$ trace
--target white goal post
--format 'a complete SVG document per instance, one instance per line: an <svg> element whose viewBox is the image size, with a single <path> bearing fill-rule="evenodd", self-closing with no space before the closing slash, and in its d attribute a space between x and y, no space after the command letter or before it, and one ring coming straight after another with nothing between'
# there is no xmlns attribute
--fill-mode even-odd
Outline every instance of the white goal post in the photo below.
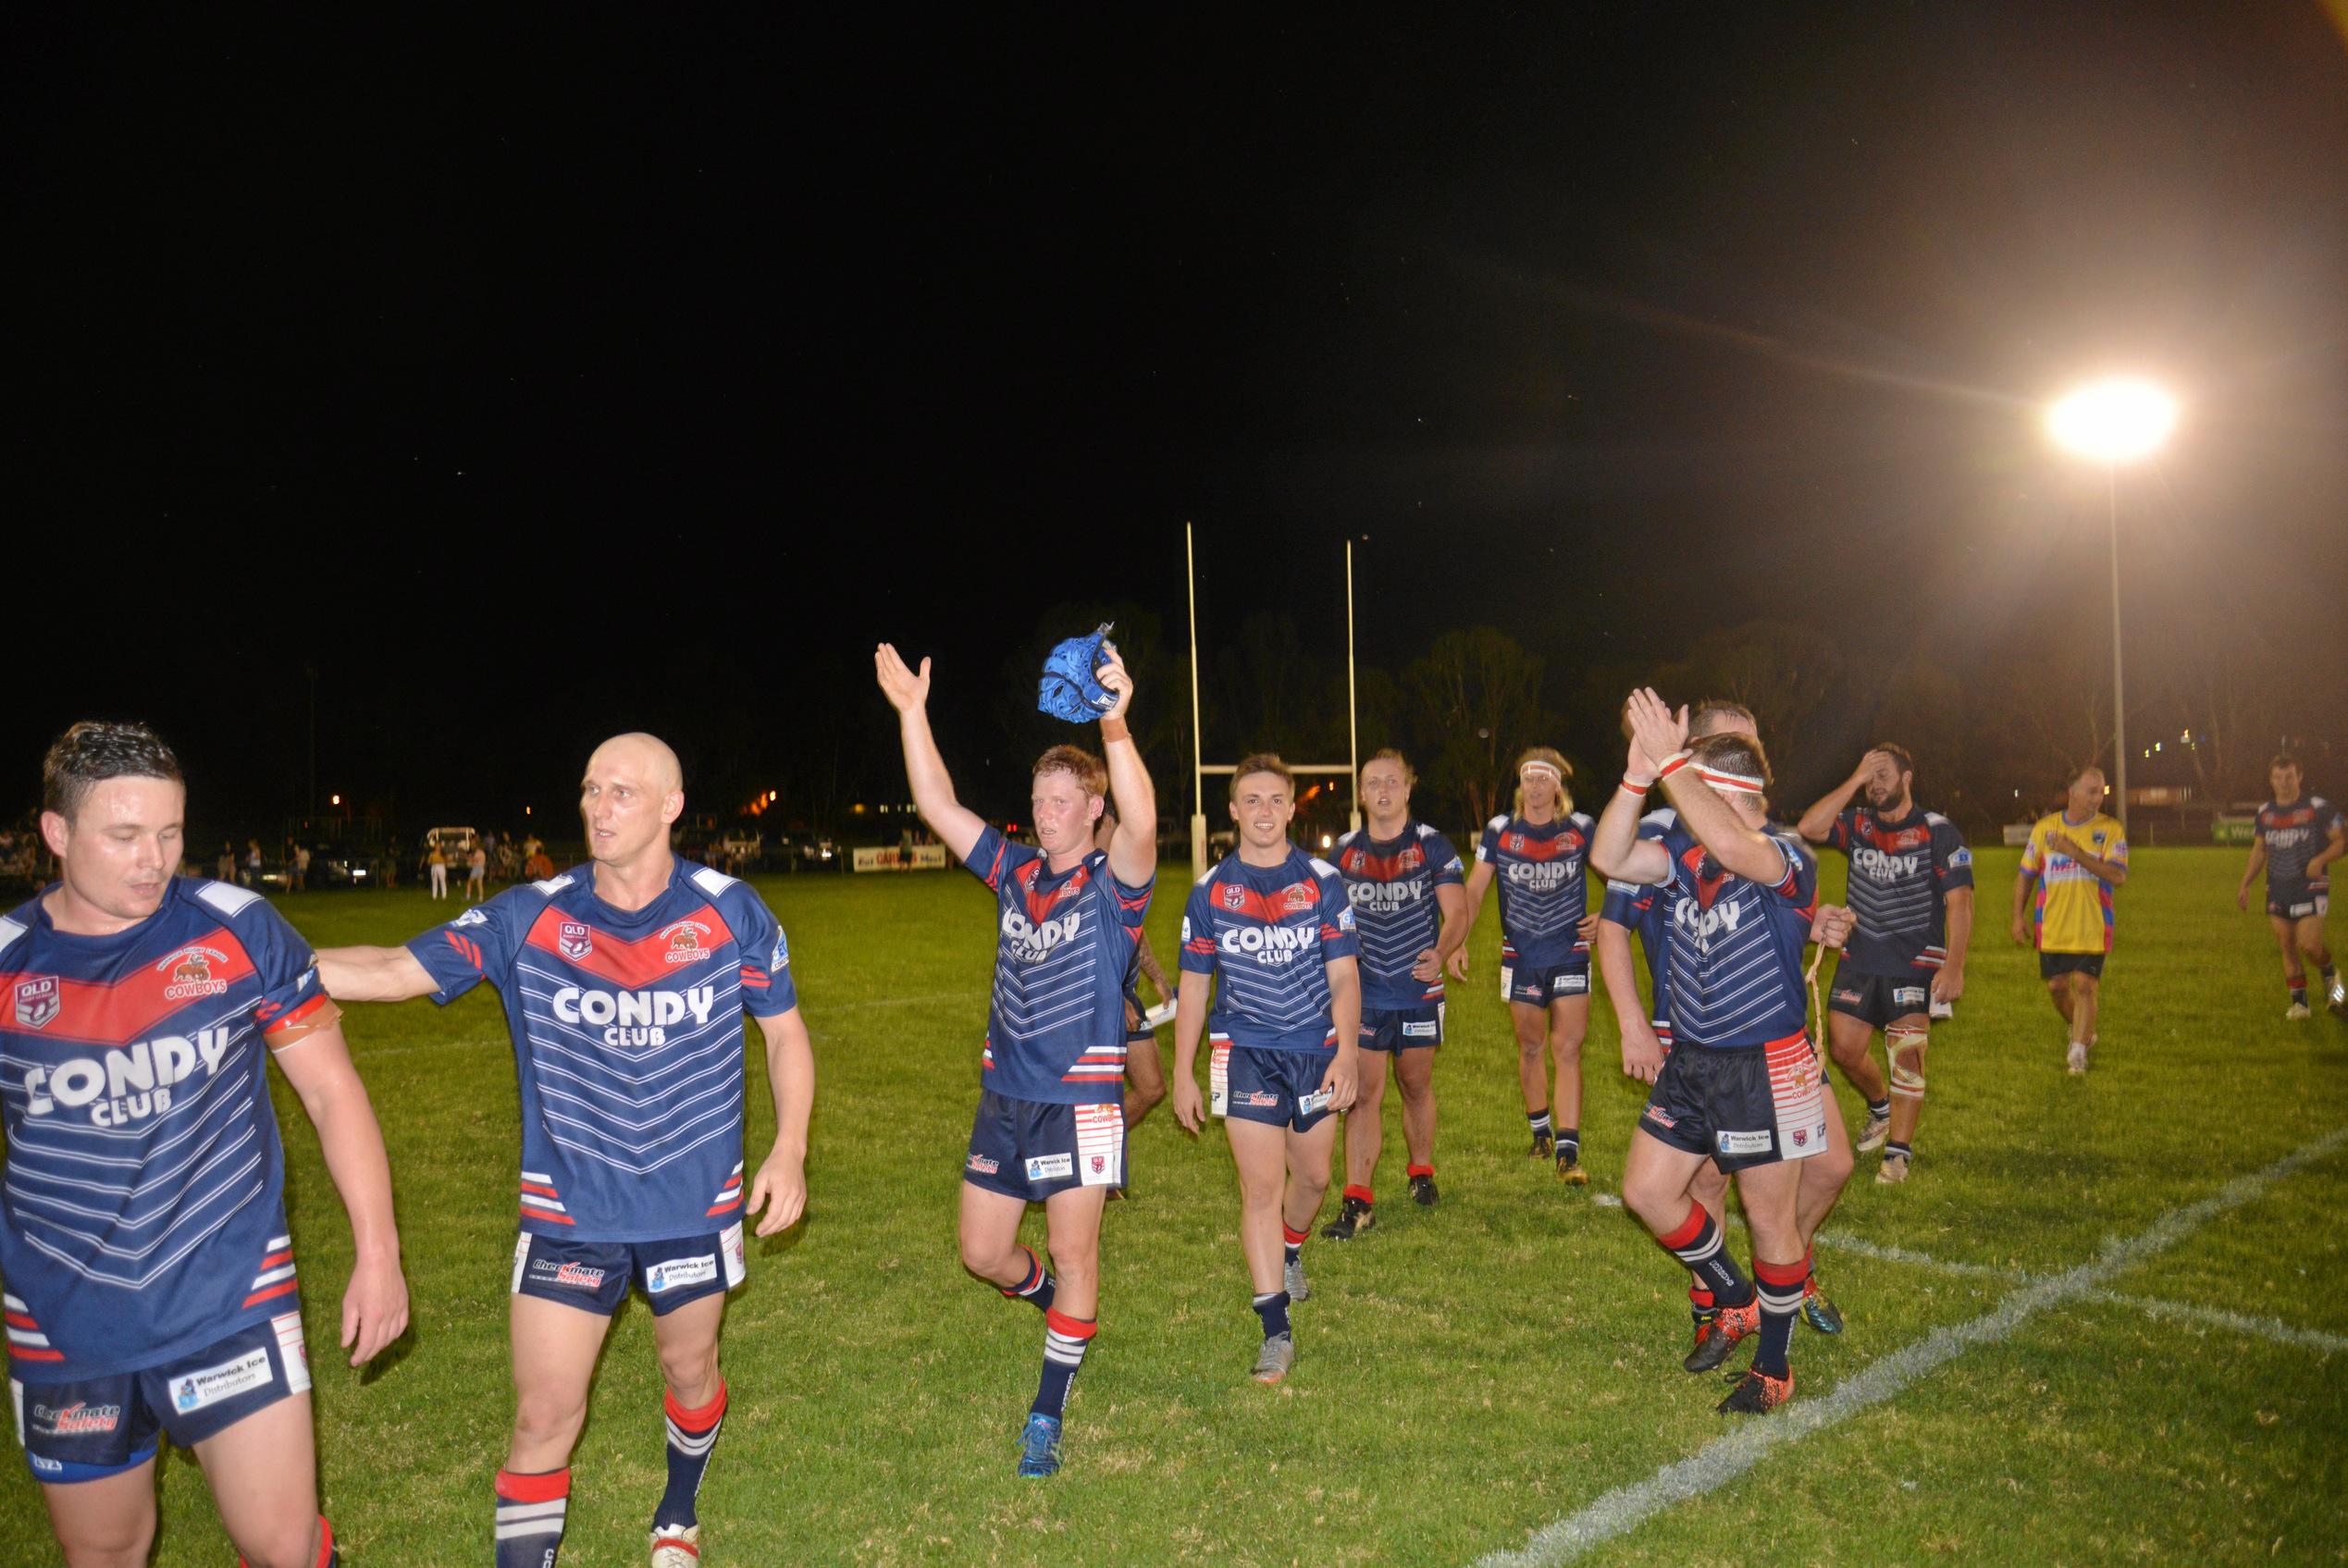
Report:
<svg viewBox="0 0 2348 1568"><path fill-rule="evenodd" d="M1193 525L1185 522L1186 574L1189 587L1194 786L1191 840L1193 879L1204 877L1207 870L1207 819L1204 809L1204 777L1209 774L1230 776L1236 770L1236 763L1205 763L1200 722L1200 687ZM1352 539L1345 544L1345 571L1349 750L1353 759L1348 763L1288 764L1294 774L1342 776L1348 780L1350 829L1359 829L1362 824L1358 794L1358 719L1355 702L1354 646Z"/></svg>

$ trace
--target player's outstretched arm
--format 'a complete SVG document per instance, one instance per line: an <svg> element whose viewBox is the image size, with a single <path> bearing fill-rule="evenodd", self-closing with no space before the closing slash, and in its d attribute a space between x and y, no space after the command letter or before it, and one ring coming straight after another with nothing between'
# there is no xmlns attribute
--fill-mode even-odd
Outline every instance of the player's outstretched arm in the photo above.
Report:
<svg viewBox="0 0 2348 1568"><path fill-rule="evenodd" d="M776 1234L795 1224L805 1209L806 1192L804 1171L815 1078L810 1039L800 1010L795 1006L780 1015L758 1019L765 1045L770 1088L775 1107L777 1127L774 1143L754 1179L746 1212L754 1215L765 1212L754 1232L760 1238Z"/></svg>
<svg viewBox="0 0 2348 1568"><path fill-rule="evenodd" d="M1110 787L1119 821L1107 850L1112 873L1127 886L1138 887L1154 878L1156 868L1156 810L1154 787L1125 719L1134 692L1131 677L1113 645L1103 645L1106 661L1097 673L1101 685L1115 695L1114 706L1101 718L1100 726Z"/></svg>
<svg viewBox="0 0 2348 1568"><path fill-rule="evenodd" d="M1211 975L1185 969L1179 980L1175 1032L1175 1059L1170 1080L1174 1116L1184 1130L1196 1135L1204 1124L1205 1104L1195 1076L1195 1058L1207 1017L1211 996Z"/></svg>
<svg viewBox="0 0 2348 1568"><path fill-rule="evenodd" d="M1351 955L1326 960L1325 973L1330 994L1332 1021L1338 1046L1323 1084L1330 1090L1329 1108L1343 1111L1351 1106L1357 1093L1361 998L1357 959Z"/></svg>
<svg viewBox="0 0 2348 1568"><path fill-rule="evenodd" d="M1628 929L1613 920L1601 919L1592 941L1601 979L1619 1026L1622 1069L1625 1075L1651 1085L1662 1067L1662 1052L1637 992Z"/></svg>
<svg viewBox="0 0 2348 1568"><path fill-rule="evenodd" d="M1948 889L1944 895L1946 930L1946 957L1941 969L1935 973L1930 990L1934 1000L1950 1004L1961 997L1965 982L1965 970L1974 917L1974 895L1971 886Z"/></svg>
<svg viewBox="0 0 2348 1568"><path fill-rule="evenodd" d="M337 1021L303 1028L298 1025L281 1031L268 1040L274 1058L301 1100L316 1130L324 1157L352 1226L356 1259L342 1302L340 1344L351 1351L351 1365L363 1365L400 1336L408 1323L408 1293L402 1268L388 1157L378 1124Z"/></svg>
<svg viewBox="0 0 2348 1568"><path fill-rule="evenodd" d="M1468 873L1462 895L1460 918L1454 922L1447 914L1439 935L1439 950L1446 971L1453 978L1464 982L1468 978L1467 942L1494 879L1494 869L1489 861L1478 860Z"/></svg>
<svg viewBox="0 0 2348 1568"><path fill-rule="evenodd" d="M1635 746L1625 781L1610 797L1591 838L1590 865L1600 875L1616 881L1641 885L1661 885L1670 874L1670 856L1659 841L1638 837L1638 824L1647 806L1644 786L1653 782L1652 767Z"/></svg>
<svg viewBox="0 0 2348 1568"><path fill-rule="evenodd" d="M925 709L931 683L931 660L923 658L918 674L908 667L891 644L878 644L875 655L876 679L884 696L898 711L908 783L918 812L957 860L966 860L985 828L982 820L958 802L949 775L935 744Z"/></svg>
<svg viewBox="0 0 2348 1568"><path fill-rule="evenodd" d="M1883 752L1871 750L1862 757L1857 769L1843 784L1816 801L1803 813L1797 825L1798 832L1808 842L1824 844L1831 838L1835 821L1874 771L1880 759L1886 759Z"/></svg>
<svg viewBox="0 0 2348 1568"><path fill-rule="evenodd" d="M339 1001L396 1002L429 995L440 990L440 985L406 947L349 946L316 949L320 982L328 995Z"/></svg>

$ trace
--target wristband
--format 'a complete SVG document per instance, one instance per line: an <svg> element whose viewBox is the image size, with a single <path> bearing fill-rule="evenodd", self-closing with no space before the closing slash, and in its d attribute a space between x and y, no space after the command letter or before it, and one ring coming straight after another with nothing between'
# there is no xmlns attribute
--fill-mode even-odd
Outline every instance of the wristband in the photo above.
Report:
<svg viewBox="0 0 2348 1568"><path fill-rule="evenodd" d="M1637 781L1625 777L1618 785L1619 792L1637 798L1643 798L1654 781L1650 779L1644 781Z"/></svg>
<svg viewBox="0 0 2348 1568"><path fill-rule="evenodd" d="M1101 735L1106 743L1130 738L1130 730L1124 719L1115 716L1105 716L1100 722Z"/></svg>

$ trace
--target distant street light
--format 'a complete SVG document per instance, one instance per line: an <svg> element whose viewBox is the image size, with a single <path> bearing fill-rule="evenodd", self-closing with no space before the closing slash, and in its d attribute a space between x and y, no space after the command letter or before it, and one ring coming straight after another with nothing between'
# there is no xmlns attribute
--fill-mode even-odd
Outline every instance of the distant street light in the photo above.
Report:
<svg viewBox="0 0 2348 1568"><path fill-rule="evenodd" d="M2127 780L2117 510L2117 468L2120 463L2146 458L2160 449L2175 426L2178 412L2176 401L2158 387L2142 380L2116 379L2095 384L2069 393L2049 407L2046 416L2047 432L2060 447L2105 464L2107 481L2115 700L2116 815L2125 828L2127 818Z"/></svg>

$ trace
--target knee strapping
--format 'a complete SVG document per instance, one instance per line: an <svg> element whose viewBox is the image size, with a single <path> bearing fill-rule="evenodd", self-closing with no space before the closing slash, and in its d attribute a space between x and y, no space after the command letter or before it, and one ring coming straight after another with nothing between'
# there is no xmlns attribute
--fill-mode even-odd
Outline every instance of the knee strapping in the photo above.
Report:
<svg viewBox="0 0 2348 1568"><path fill-rule="evenodd" d="M1887 1030L1885 1038L1889 1063L1890 1092L1895 1095L1913 1099L1923 1098L1926 1085L1923 1065L1928 1032L1925 1029L1896 1026Z"/></svg>

